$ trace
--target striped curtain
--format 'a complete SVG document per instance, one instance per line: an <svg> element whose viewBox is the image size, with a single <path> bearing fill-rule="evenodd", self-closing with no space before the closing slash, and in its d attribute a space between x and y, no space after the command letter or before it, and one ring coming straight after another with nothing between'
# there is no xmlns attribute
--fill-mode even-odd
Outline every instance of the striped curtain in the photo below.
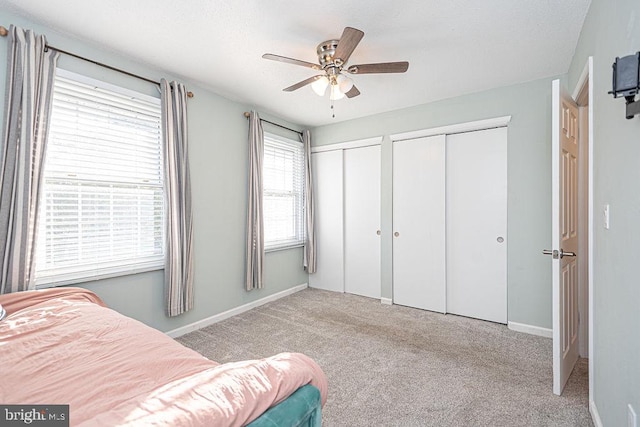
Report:
<svg viewBox="0 0 640 427"><path fill-rule="evenodd" d="M262 126L259 116L255 111L251 111L249 118L249 166L248 189L248 203L246 241L246 262L245 281L246 291L263 288L264 241L263 220L263 169L264 135Z"/></svg>
<svg viewBox="0 0 640 427"><path fill-rule="evenodd" d="M165 299L167 315L173 317L192 309L194 300L193 291L193 238L190 177L188 157L187 122L187 95L185 85L175 82L169 83L163 78L161 84L162 123L165 172L164 176L165 186L166 244L164 277L165 275Z"/></svg>
<svg viewBox="0 0 640 427"><path fill-rule="evenodd" d="M36 229L39 190L41 185L56 65L59 54L52 50L47 50L45 37L11 25L9 32L8 65L6 87L5 126L0 156L0 294L34 289Z"/></svg>
<svg viewBox="0 0 640 427"><path fill-rule="evenodd" d="M305 208L306 240L304 248L304 258L303 265L306 269L308 274L316 273L316 253L315 228L315 217L314 202L311 157L311 134L309 130L305 130L302 136L305 154Z"/></svg>

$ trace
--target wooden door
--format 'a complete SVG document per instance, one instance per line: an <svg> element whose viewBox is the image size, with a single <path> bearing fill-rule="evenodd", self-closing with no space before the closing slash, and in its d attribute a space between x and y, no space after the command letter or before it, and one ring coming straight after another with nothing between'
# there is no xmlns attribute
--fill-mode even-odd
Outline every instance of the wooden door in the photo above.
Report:
<svg viewBox="0 0 640 427"><path fill-rule="evenodd" d="M446 141L446 240L447 312L460 315L507 324L507 127L484 130L448 135Z"/></svg>
<svg viewBox="0 0 640 427"><path fill-rule="evenodd" d="M380 211L381 149L379 145L344 150L344 220L345 292L379 299L381 295L380 252Z"/></svg>
<svg viewBox="0 0 640 427"><path fill-rule="evenodd" d="M393 143L393 303L440 312L445 312L445 154L445 135L441 135Z"/></svg>
<svg viewBox="0 0 640 427"><path fill-rule="evenodd" d="M344 292L343 211L343 155L341 150L312 153L312 167L314 178L315 215L317 262L317 272L309 275L309 286L316 288L333 291Z"/></svg>
<svg viewBox="0 0 640 427"><path fill-rule="evenodd" d="M544 251L552 256L553 344L553 392L560 396L578 358L578 272L576 256L578 245L578 108L572 98L561 88L559 80L553 80L552 86L552 249Z"/></svg>

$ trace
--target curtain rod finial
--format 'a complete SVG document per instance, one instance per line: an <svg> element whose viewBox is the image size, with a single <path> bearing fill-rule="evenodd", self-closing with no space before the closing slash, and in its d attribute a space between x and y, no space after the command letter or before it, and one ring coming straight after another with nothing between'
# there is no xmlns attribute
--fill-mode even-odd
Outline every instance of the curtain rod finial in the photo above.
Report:
<svg viewBox="0 0 640 427"><path fill-rule="evenodd" d="M187 97L189 98L193 98L194 96L193 92L189 91L188 93L187 91Z"/></svg>
<svg viewBox="0 0 640 427"><path fill-rule="evenodd" d="M243 114L245 118L249 118L250 117L250 113L248 112L244 112Z"/></svg>
<svg viewBox="0 0 640 427"><path fill-rule="evenodd" d="M2 26L0 26L0 36L4 37L8 35L8 31L6 27Z"/></svg>

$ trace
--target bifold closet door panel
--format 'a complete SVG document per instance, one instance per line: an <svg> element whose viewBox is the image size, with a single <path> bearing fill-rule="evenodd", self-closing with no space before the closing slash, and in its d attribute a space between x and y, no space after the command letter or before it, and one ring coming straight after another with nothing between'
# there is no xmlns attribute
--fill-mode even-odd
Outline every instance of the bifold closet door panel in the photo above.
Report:
<svg viewBox="0 0 640 427"><path fill-rule="evenodd" d="M445 135L412 140L393 142L393 303L440 312L445 312L445 284L446 274L445 251Z"/></svg>
<svg viewBox="0 0 640 427"><path fill-rule="evenodd" d="M507 127L451 135L447 135L446 148L447 233L447 312L507 324Z"/></svg>
<svg viewBox="0 0 640 427"><path fill-rule="evenodd" d="M314 177L315 215L315 223L317 259L317 272L309 275L309 286L316 288L333 291L344 292L343 211L343 155L341 150L312 153L312 169Z"/></svg>
<svg viewBox="0 0 640 427"><path fill-rule="evenodd" d="M380 237L376 232L380 230L381 150L379 145L344 150L344 252L345 292L375 298L381 298L380 253Z"/></svg>

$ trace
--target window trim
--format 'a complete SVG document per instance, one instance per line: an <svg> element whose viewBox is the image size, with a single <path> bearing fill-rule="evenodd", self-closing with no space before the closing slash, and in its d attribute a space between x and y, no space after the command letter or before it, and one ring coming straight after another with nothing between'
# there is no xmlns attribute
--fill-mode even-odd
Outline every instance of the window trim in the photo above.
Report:
<svg viewBox="0 0 640 427"><path fill-rule="evenodd" d="M114 261L101 264L96 263L93 267L89 266L81 270L67 271L63 268L59 268L59 273L42 275L34 279L36 289L40 289L77 284L112 278L120 277L152 271L163 270L165 265L166 252L163 248L162 255L143 257L131 262L118 262ZM139 99L146 102L157 103L161 112L161 101L159 97L152 96L81 74L76 73L57 67L56 76L75 81L81 84L93 86L125 96ZM165 235L166 215L163 215L162 239L164 248ZM38 196L44 200L44 192ZM166 194L163 198L163 203L165 202ZM163 180L162 187L165 192ZM39 222L43 218L38 218Z"/></svg>
<svg viewBox="0 0 640 427"><path fill-rule="evenodd" d="M301 199L302 206L300 219L302 224L301 237L300 239L269 244L265 238L264 247L264 253L275 252L295 248L304 247L306 243L306 239L305 218L306 214L305 195L306 190L304 185L305 177L305 161L304 144L300 141L296 141L295 139L284 137L280 135L265 131L263 132L265 145L267 142L267 138L281 144L291 145L298 144L302 149L302 175L300 178L303 183L301 190ZM265 191L263 187L263 204L264 202L264 193ZM264 167L264 158L263 160L263 169Z"/></svg>

